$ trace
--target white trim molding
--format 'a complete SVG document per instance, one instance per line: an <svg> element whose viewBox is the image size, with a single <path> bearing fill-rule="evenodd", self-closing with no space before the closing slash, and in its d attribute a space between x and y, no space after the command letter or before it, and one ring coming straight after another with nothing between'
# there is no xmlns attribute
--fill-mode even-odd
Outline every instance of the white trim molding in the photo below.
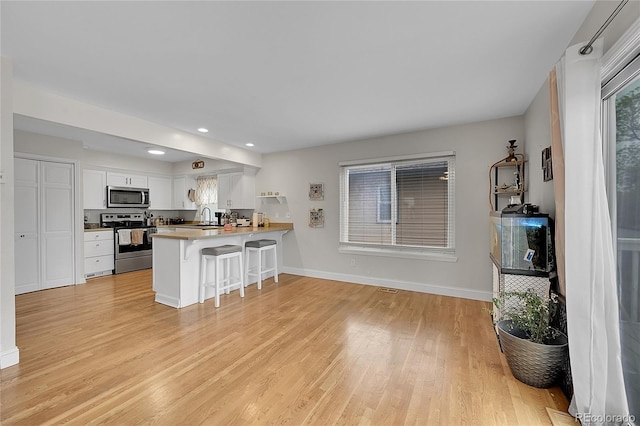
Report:
<svg viewBox="0 0 640 426"><path fill-rule="evenodd" d="M608 51L602 56L602 83L605 84L610 80L625 66L640 53L640 17L628 29Z"/></svg>
<svg viewBox="0 0 640 426"><path fill-rule="evenodd" d="M303 268L283 267L281 272L289 274L330 280L396 289L438 295L483 301L492 301L492 291L483 291L471 289L446 286L421 282L416 282L375 278L375 277L345 274L314 270Z"/></svg>
<svg viewBox="0 0 640 426"><path fill-rule="evenodd" d="M0 354L0 369L3 369L15 365L19 363L19 349L14 346L14 347L1 353Z"/></svg>
<svg viewBox="0 0 640 426"><path fill-rule="evenodd" d="M373 164L391 162L413 160L419 160L429 158L434 158L455 156L455 151L440 151L442 152L422 153L420 154L406 155L368 159L341 161L337 164L341 167L358 165L369 164Z"/></svg>

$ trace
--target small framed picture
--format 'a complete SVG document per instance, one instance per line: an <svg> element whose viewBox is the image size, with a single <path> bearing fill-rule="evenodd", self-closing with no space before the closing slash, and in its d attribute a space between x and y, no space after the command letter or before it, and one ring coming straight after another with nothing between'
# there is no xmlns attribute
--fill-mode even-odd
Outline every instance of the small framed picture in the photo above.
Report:
<svg viewBox="0 0 640 426"><path fill-rule="evenodd" d="M314 228L323 228L324 226L324 214L323 209L310 209L309 212L309 227Z"/></svg>
<svg viewBox="0 0 640 426"><path fill-rule="evenodd" d="M549 181L553 179L552 158L552 151L550 146L542 150L542 163L543 177L543 181Z"/></svg>
<svg viewBox="0 0 640 426"><path fill-rule="evenodd" d="M313 201L320 201L324 200L324 187L323 183L310 183L309 186L309 199Z"/></svg>

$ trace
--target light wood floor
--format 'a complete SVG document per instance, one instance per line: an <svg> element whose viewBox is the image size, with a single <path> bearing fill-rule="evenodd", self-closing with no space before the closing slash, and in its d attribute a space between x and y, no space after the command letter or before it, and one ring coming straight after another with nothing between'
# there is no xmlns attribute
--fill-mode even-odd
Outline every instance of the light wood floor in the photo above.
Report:
<svg viewBox="0 0 640 426"><path fill-rule="evenodd" d="M388 425L411 424L536 425L551 424L545 407L566 411L567 401L559 389L539 390L518 382L511 375L496 342L488 314L480 310L487 303L404 291L393 294L381 292L374 287L281 274L279 285L268 279L259 292L253 284L241 300L237 292L222 297L221 308L215 309L212 301L178 310L154 302L150 274L150 270L90 280L88 284L16 296L17 335L21 364L1 370L1 423L30 425L59 423L96 424L226 425L231 424L359 424Z"/></svg>

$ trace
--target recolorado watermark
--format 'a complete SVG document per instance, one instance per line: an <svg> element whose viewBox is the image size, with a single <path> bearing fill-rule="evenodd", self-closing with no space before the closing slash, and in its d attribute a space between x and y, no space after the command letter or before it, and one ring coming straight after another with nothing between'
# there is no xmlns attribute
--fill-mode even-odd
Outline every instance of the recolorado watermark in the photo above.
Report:
<svg viewBox="0 0 640 426"><path fill-rule="evenodd" d="M585 424L596 424L611 423L627 425L630 424L634 424L636 420L635 416L631 414L621 415L611 415L607 414L601 415L589 413L576 413L575 419Z"/></svg>

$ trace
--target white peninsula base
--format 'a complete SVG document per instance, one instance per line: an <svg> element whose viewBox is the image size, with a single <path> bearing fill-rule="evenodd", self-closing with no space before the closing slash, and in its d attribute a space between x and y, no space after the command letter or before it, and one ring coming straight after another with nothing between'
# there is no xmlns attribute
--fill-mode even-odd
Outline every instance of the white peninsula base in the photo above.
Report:
<svg viewBox="0 0 640 426"><path fill-rule="evenodd" d="M175 308L181 308L198 303L200 274L201 249L228 244L244 246L247 240L272 239L277 241L278 270L282 270L282 237L293 227L273 227L266 228L236 230L227 232L220 230L205 231L199 230L178 231L153 235L153 289L156 293L155 301ZM205 299L214 297L213 289L207 288L205 295ZM212 273L210 280L213 276L213 268L208 268Z"/></svg>

